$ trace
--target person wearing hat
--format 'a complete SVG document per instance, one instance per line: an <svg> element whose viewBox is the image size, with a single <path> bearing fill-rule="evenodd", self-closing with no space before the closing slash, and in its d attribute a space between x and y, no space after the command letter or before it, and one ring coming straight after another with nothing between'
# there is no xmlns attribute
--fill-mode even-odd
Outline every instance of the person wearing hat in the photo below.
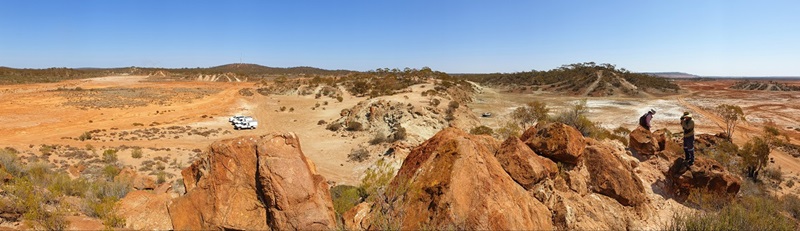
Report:
<svg viewBox="0 0 800 231"><path fill-rule="evenodd" d="M653 115L657 112L653 109L650 109L650 110L639 118L639 125L648 130L649 131L651 127L650 124L650 120L651 122Z"/></svg>
<svg viewBox="0 0 800 231"><path fill-rule="evenodd" d="M694 123L692 118L692 114L688 112L684 112L683 116L681 118L681 125L683 129L683 147L685 155L685 163L689 166L693 165L694 161Z"/></svg>

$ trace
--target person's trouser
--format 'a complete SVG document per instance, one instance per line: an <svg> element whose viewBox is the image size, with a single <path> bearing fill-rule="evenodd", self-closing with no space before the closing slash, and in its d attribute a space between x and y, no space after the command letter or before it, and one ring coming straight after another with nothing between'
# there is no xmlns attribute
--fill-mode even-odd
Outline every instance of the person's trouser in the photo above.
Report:
<svg viewBox="0 0 800 231"><path fill-rule="evenodd" d="M694 136L690 136L692 137L684 137L683 140L683 147L685 155L685 161L691 165L694 161Z"/></svg>

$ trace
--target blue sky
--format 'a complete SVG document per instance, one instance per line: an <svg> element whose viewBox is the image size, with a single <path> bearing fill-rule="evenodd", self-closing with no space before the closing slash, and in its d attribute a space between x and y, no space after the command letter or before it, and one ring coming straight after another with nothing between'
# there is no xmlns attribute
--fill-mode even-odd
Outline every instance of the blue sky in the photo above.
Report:
<svg viewBox="0 0 800 231"><path fill-rule="evenodd" d="M369 1L125 1L27 1L0 0L0 65L19 68L156 66L161 67L206 67L242 61L276 67L310 66L332 69L368 70L378 68L429 67L447 72L464 73L545 70L576 62L610 63L638 72L681 71L701 75L732 76L800 76L800 13L800 1L570 1L450 1L446 0L406 1L373 0Z"/></svg>

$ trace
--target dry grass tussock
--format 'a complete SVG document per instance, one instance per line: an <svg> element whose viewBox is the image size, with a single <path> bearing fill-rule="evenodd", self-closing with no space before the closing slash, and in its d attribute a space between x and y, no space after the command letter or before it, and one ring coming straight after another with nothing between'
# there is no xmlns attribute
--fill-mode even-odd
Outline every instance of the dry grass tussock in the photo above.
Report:
<svg viewBox="0 0 800 231"><path fill-rule="evenodd" d="M78 211L85 215L100 218L108 228L123 228L126 221L117 215L114 206L117 201L126 195L130 188L130 183L123 180L114 180L114 176L119 173L118 168L110 163L107 171L103 171L107 176L93 179L82 177L73 180L62 171L54 171L53 166L45 162L37 162L23 165L13 150L5 149L0 151L0 163L4 168L0 172L4 180L0 186L0 209L9 216L4 217L6 222L23 222L35 229L60 230L68 228L69 224L63 217L67 214L73 214ZM63 199L67 197L79 197L79 208L74 208L73 203L68 203Z"/></svg>

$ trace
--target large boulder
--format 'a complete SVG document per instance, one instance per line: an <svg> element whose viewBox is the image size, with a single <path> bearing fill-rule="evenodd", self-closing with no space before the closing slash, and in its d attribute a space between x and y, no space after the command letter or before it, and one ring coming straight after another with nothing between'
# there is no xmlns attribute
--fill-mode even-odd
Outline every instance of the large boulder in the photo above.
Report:
<svg viewBox="0 0 800 231"><path fill-rule="evenodd" d="M597 141L590 140L584 152L584 156L585 164L590 174L590 183L592 191L608 196L616 200L621 204L627 206L634 206L642 204L646 201L645 190L641 180L633 171L631 164L619 158L619 154L615 154L615 149Z"/></svg>
<svg viewBox="0 0 800 231"><path fill-rule="evenodd" d="M639 126L633 131L629 135L629 146L632 152L639 155L644 156L650 156L656 154L656 152L660 150L660 147L658 141L654 135L650 131L643 128L644 127Z"/></svg>
<svg viewBox="0 0 800 231"><path fill-rule="evenodd" d="M549 158L555 161L567 163L574 165L578 163L585 147L585 143L583 135L576 129L570 126L560 123L549 123L536 129L535 135L526 135L525 143L534 151L538 154Z"/></svg>
<svg viewBox="0 0 800 231"><path fill-rule="evenodd" d="M169 214L166 207L171 203L172 197L168 194L163 193L157 194L147 191L136 190L129 193L117 203L117 210L120 216L125 219L126 228L136 230L172 230L173 226Z"/></svg>
<svg viewBox="0 0 800 231"><path fill-rule="evenodd" d="M349 210L342 214L343 225L346 230L369 230L371 221L371 209L372 203L362 202Z"/></svg>
<svg viewBox="0 0 800 231"><path fill-rule="evenodd" d="M313 163L305 157L300 148L299 140L296 135L291 133L282 135L274 135L263 140L259 143L257 151L258 157L258 172L257 179L261 186L260 192L268 209L268 217L267 222L272 229L283 230L319 230L335 228L335 215L329 187L325 178L318 174Z"/></svg>
<svg viewBox="0 0 800 231"><path fill-rule="evenodd" d="M693 189L698 190L702 190L720 195L734 196L738 193L741 187L742 181L739 177L727 171L723 166L713 159L708 159L701 157L695 157L695 163L690 167L685 166L683 158L676 158L666 174L669 190L678 198L686 198Z"/></svg>
<svg viewBox="0 0 800 231"><path fill-rule="evenodd" d="M500 149L495 156L503 168L515 181L526 189L531 189L537 183L546 178L554 178L558 170L557 165L549 159L539 156L519 139L515 137L509 137L506 141L502 143Z"/></svg>
<svg viewBox="0 0 800 231"><path fill-rule="evenodd" d="M400 193L393 198L401 198L395 210L389 216L395 218L404 230L418 230L423 228L438 229L448 228L455 229L499 230L549 230L553 229L550 211L510 177L493 154L498 150L499 142L489 136L475 136L454 128L446 128L413 150L406 159L387 191Z"/></svg>
<svg viewBox="0 0 800 231"><path fill-rule="evenodd" d="M652 132L652 136L656 139L658 146L658 151L662 151L665 149L667 141L669 140L669 136L671 136L671 133L665 128Z"/></svg>
<svg viewBox="0 0 800 231"><path fill-rule="evenodd" d="M263 138L248 136L218 141L211 145L208 155L198 160L182 172L187 192L184 196L175 199L169 207L169 212L175 229L234 229L238 230L297 229L333 229L335 224L333 208L326 180L316 173L316 169L300 150L299 141L295 135L290 133L282 135L268 135Z"/></svg>

